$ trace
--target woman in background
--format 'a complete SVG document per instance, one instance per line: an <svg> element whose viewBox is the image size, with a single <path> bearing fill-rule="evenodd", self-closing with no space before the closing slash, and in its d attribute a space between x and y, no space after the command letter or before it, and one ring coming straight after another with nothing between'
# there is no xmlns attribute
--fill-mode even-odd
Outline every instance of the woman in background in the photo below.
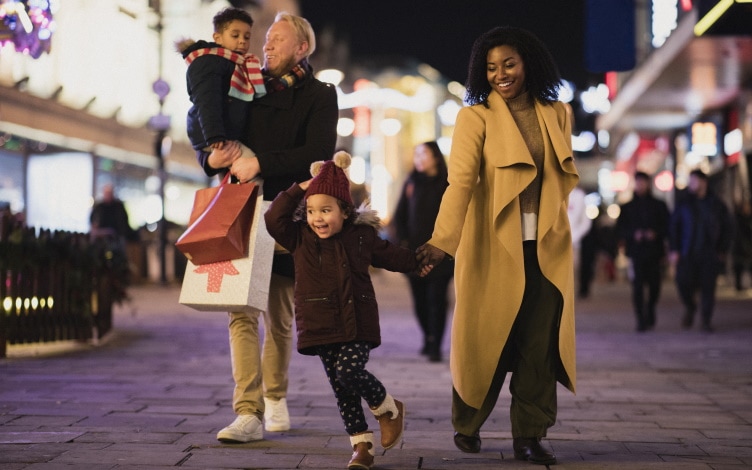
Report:
<svg viewBox="0 0 752 470"><path fill-rule="evenodd" d="M413 160L414 166L403 187L392 222L394 227L397 243L413 251L426 242L431 236L443 194L448 184L448 171L445 159L436 141L420 143L414 149ZM413 273L408 274L413 301L414 311L423 335L423 344L421 352L432 362L440 362L442 358L442 345L447 315L447 290L454 271L454 264L452 260L446 260L434 268L425 278Z"/></svg>

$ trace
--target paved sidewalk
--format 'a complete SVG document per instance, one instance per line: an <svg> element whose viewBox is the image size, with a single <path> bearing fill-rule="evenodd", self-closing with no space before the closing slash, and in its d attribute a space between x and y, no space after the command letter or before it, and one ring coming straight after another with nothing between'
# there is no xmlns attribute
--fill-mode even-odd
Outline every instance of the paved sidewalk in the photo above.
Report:
<svg viewBox="0 0 752 470"><path fill-rule="evenodd" d="M177 304L177 287L142 286L131 289L133 301L115 310L114 332L100 344L57 347L9 347L9 358L0 360L0 470L118 469L164 469L174 467L210 469L345 469L351 450L319 360L294 353L288 401L294 429L284 433L266 433L264 441L230 446L217 442L215 433L234 419L230 404L232 388L225 313L197 312ZM681 310L672 283L665 284L655 332L635 333L626 283L595 283L592 298L577 302L578 392L575 396L559 386L559 422L549 432L547 443L556 453L560 469L739 469L752 467L752 294L738 295L722 285L715 317L716 333L680 329ZM447 363L429 363L418 354L420 340L403 276L379 271L374 276L382 314L383 346L373 351L369 368L407 408L407 421L403 444L387 451L377 447L376 469L520 469L532 466L512 458L507 389L482 431L483 449L480 454L463 454L453 446L450 419L450 379ZM369 417L372 429L379 425Z"/></svg>

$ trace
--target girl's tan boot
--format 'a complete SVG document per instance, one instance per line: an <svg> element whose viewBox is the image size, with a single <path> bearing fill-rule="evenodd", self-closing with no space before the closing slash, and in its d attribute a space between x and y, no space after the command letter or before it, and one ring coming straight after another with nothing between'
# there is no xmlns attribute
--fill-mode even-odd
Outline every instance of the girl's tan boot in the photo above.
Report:
<svg viewBox="0 0 752 470"><path fill-rule="evenodd" d="M389 449L395 446L400 440L402 436L404 427L405 405L401 402L394 399L391 395L387 394L385 400L376 408L371 408L371 410L378 421L380 425L381 435L381 443L384 449Z"/></svg>
<svg viewBox="0 0 752 470"><path fill-rule="evenodd" d="M374 457L375 453L374 448L374 439L373 434L370 430L365 432L350 436L350 441L353 448L353 454L351 459L348 464L348 469L367 470L371 468L374 462Z"/></svg>

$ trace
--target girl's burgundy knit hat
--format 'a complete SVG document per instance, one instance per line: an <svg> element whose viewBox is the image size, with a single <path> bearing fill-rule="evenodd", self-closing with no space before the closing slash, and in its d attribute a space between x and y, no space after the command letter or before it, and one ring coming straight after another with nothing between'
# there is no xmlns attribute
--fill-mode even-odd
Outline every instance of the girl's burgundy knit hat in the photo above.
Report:
<svg viewBox="0 0 752 470"><path fill-rule="evenodd" d="M350 204L353 205L353 201L350 192L349 179L344 170L349 168L352 159L349 153L343 151L339 151L334 155L332 160L314 162L311 166L310 172L314 177L310 183L305 195L306 198L315 194L323 194L331 196Z"/></svg>

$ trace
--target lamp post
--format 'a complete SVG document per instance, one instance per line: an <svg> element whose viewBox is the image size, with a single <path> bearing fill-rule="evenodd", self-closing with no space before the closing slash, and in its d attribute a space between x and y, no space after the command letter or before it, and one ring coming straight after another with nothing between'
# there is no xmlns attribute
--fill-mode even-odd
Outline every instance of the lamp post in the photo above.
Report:
<svg viewBox="0 0 752 470"><path fill-rule="evenodd" d="M149 123L149 127L156 131L154 146L154 154L157 159L159 176L159 196L161 203L161 215L158 225L159 244L160 272L160 280L162 284L167 284L166 266L167 229L165 215L165 183L166 179L165 162L167 155L166 135L170 125L170 117L162 113L164 99L169 91L169 87L167 83L160 78L153 84L153 88L159 97L160 109L158 114L150 118Z"/></svg>
<svg viewBox="0 0 752 470"><path fill-rule="evenodd" d="M163 28L161 6L160 1L154 0L149 3L157 15L157 23L155 27L158 37L159 78L153 84L152 88L159 100L159 113L149 119L148 127L155 131L154 154L157 159L160 185L159 186L159 196L161 203L161 215L158 225L158 232L159 246L158 250L160 262L160 283L167 284L166 248L167 244L167 228L165 214L165 185L166 179L165 162L168 145L166 145L168 131L170 127L170 116L163 114L164 101L170 90L169 84L162 79L163 57Z"/></svg>

